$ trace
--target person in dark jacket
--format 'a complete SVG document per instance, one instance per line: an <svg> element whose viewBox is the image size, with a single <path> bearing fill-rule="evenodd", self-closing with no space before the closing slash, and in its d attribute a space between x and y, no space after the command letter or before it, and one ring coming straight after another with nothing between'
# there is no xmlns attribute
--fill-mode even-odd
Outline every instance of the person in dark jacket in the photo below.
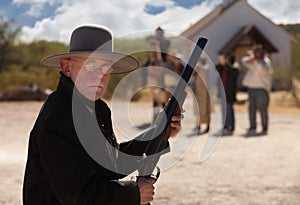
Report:
<svg viewBox="0 0 300 205"><path fill-rule="evenodd" d="M111 73L125 73L138 68L139 63L133 56L112 52L112 34L107 28L95 26L81 26L73 31L70 43L69 52L47 57L41 60L42 65L61 68L60 79L56 90L46 100L40 112L29 137L28 154L23 187L23 205L94 205L98 204L127 205L147 204L153 200L154 188L154 179L139 178L135 181L123 181L119 180L139 168L140 164L136 159L140 159L148 141L140 141L139 137L127 142L118 144L112 128L111 111L107 105L101 98L106 89ZM177 115L172 117L171 125L172 129L171 136L177 134L181 127L180 123L182 116Z"/></svg>
<svg viewBox="0 0 300 205"><path fill-rule="evenodd" d="M222 84L224 88L226 99L226 103L222 102L222 118L224 123L224 127L223 134L226 135L231 135L235 128L235 122L233 105L236 100L237 84L237 80L239 73L238 69L233 67L234 61L234 60L233 56L229 53L221 53L219 56L220 62L216 66L216 68L219 74ZM221 93L223 92L218 92Z"/></svg>

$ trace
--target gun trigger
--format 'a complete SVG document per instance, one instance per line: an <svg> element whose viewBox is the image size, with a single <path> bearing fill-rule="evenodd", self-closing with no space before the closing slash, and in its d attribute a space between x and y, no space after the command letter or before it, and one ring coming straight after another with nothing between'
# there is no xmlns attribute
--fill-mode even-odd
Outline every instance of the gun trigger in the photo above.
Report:
<svg viewBox="0 0 300 205"><path fill-rule="evenodd" d="M159 180L158 179L160 175L160 169L157 165L156 168L157 171L156 174L151 174L151 177L155 179L155 180Z"/></svg>

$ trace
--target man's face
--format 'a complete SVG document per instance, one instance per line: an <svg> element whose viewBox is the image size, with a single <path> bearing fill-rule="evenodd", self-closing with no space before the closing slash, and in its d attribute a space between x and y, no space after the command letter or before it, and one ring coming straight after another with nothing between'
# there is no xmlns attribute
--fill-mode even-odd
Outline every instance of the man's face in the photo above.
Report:
<svg viewBox="0 0 300 205"><path fill-rule="evenodd" d="M71 78L79 92L87 98L91 100L96 100L102 97L107 87L109 81L111 69L111 62L107 60L101 59L81 57L74 57L70 58L61 60L61 68L63 72L66 76Z"/></svg>
<svg viewBox="0 0 300 205"><path fill-rule="evenodd" d="M224 66L225 65L229 63L229 60L227 56L223 55L219 55L219 60L220 64Z"/></svg>
<svg viewBox="0 0 300 205"><path fill-rule="evenodd" d="M263 52L259 50L254 50L254 54L255 58L259 59L263 58Z"/></svg>

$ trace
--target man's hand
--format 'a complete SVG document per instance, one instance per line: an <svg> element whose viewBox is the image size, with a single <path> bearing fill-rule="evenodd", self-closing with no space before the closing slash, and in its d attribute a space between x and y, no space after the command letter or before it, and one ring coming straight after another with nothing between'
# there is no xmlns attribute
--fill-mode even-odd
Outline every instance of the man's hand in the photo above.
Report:
<svg viewBox="0 0 300 205"><path fill-rule="evenodd" d="M170 137L172 137L176 135L181 129L181 122L184 118L184 115L183 114L179 114L177 115L173 115L173 117L171 119L170 125L172 129L171 128L171 132Z"/></svg>
<svg viewBox="0 0 300 205"><path fill-rule="evenodd" d="M138 177L137 180L137 184L139 189L140 195L140 204L146 204L150 203L153 199L154 191L154 185L153 185L156 181L155 179L149 178Z"/></svg>

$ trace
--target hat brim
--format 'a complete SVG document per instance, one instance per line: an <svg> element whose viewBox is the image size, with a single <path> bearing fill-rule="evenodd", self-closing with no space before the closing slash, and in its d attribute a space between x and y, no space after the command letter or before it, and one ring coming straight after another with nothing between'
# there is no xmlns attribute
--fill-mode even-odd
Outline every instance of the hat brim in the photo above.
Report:
<svg viewBox="0 0 300 205"><path fill-rule="evenodd" d="M139 62L135 57L128 55L120 53L114 52L105 52L101 51L101 52L96 51L94 52L85 51L82 51L78 52L70 52L46 57L41 60L41 64L48 67L52 67L59 68L60 66L60 60L65 58L76 57L82 57L95 58L104 59L112 61L113 65L112 66L113 70L112 73L115 74L126 73L134 70L138 68L139 66Z"/></svg>

